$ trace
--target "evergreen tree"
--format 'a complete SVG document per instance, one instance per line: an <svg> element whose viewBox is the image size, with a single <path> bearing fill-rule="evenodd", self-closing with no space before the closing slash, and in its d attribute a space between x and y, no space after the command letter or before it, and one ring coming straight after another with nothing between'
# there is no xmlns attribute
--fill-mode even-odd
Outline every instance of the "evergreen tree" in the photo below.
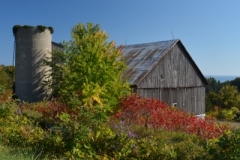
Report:
<svg viewBox="0 0 240 160"><path fill-rule="evenodd" d="M212 77L207 78L206 79L208 82L208 86L206 86L206 93L209 93L210 91L217 92L219 91L222 85L220 82L221 81L218 81L214 78Z"/></svg>
<svg viewBox="0 0 240 160"><path fill-rule="evenodd" d="M238 77L236 78L228 83L230 83L230 85L236 86L238 88L238 92L240 92L240 77Z"/></svg>

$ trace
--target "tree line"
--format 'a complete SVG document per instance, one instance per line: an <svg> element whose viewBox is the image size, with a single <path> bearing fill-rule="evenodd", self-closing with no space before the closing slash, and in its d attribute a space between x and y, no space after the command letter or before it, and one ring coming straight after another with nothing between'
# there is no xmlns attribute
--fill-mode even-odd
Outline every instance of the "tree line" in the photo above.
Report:
<svg viewBox="0 0 240 160"><path fill-rule="evenodd" d="M216 80L215 78L211 77L206 79L210 85L206 86L206 112L214 110L217 108L220 109L230 109L233 107L240 109L240 77L238 77L233 80L222 82Z"/></svg>

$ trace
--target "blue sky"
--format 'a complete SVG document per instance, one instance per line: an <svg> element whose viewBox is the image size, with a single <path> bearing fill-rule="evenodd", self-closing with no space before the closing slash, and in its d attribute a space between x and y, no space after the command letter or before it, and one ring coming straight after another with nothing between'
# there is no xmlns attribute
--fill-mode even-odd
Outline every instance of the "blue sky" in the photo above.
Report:
<svg viewBox="0 0 240 160"><path fill-rule="evenodd" d="M210 0L122 0L66 0L0 0L0 64L8 65L12 65L13 50L14 38L12 32L12 27L17 24L22 25L40 25L51 26L55 29L52 38L54 42L68 41L71 37L70 32L73 27L79 23L84 23L91 22L95 24L100 24L101 29L105 30L110 35L109 40L114 40L118 44L134 44L176 39L180 39L200 69L204 75L231 75L240 76L240 0L217 0L219 1Z"/></svg>

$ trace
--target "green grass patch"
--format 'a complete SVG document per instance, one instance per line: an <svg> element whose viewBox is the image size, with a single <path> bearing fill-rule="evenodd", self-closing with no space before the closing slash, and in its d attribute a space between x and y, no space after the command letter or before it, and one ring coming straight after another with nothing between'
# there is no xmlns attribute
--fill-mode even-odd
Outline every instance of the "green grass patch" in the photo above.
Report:
<svg viewBox="0 0 240 160"><path fill-rule="evenodd" d="M0 144L0 159L3 160L30 160L37 159L37 156L33 155L35 154L31 152L24 148L19 149L10 147L8 146L6 146L1 143Z"/></svg>

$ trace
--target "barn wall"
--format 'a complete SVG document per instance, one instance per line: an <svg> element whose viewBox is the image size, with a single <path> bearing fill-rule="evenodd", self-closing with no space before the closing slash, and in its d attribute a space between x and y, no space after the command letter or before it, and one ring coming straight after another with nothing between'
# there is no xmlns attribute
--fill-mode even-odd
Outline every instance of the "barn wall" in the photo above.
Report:
<svg viewBox="0 0 240 160"><path fill-rule="evenodd" d="M162 59L153 69L141 82L138 86L137 92L143 97L156 98L162 100L166 102L170 105L173 103L177 103L178 108L182 109L191 113L198 114L205 114L205 86L200 74L191 61L189 56L185 52L184 48L178 42Z"/></svg>
<svg viewBox="0 0 240 160"><path fill-rule="evenodd" d="M173 47L153 69L141 82L138 86L138 88L160 88L158 87L165 88L187 87L189 87L204 86L204 82L201 79L200 73L198 73L196 69L189 59L184 51L181 47L182 46L177 44ZM162 81L161 79L161 74L163 79Z"/></svg>
<svg viewBox="0 0 240 160"><path fill-rule="evenodd" d="M205 87L188 87L183 88L164 88L160 89L148 88L138 88L138 90L137 91L140 96L151 98L157 98L164 101L170 105L174 104L172 103L177 103L177 108L181 109L190 113L196 114L196 115L205 113Z"/></svg>

